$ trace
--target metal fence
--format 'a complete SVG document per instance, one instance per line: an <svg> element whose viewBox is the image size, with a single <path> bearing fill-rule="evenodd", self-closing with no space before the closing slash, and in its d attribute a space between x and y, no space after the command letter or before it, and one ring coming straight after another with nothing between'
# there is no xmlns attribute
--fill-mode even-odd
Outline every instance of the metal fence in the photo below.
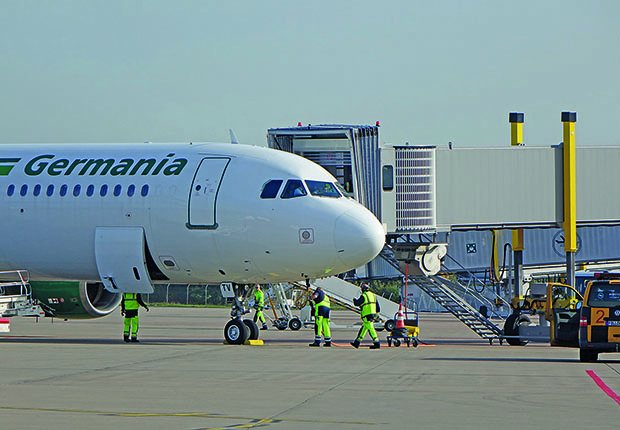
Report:
<svg viewBox="0 0 620 430"><path fill-rule="evenodd" d="M154 292L151 294L144 294L145 300L149 303L181 304L186 305L225 305L226 301L221 294L219 285L187 284L158 284L154 286Z"/></svg>

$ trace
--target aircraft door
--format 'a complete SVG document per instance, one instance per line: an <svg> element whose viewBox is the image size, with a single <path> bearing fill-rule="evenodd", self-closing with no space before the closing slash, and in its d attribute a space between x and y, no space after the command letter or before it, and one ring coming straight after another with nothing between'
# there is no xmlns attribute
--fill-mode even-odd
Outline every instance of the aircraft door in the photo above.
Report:
<svg viewBox="0 0 620 430"><path fill-rule="evenodd" d="M191 229L213 229L217 228L216 210L217 198L221 182L226 169L230 161L230 158L204 158L201 162L194 177L188 203L188 221L186 226Z"/></svg>
<svg viewBox="0 0 620 430"><path fill-rule="evenodd" d="M106 290L118 293L153 293L153 288L148 273L146 264L144 230L140 227L97 227L95 234L95 255L98 272Z"/></svg>

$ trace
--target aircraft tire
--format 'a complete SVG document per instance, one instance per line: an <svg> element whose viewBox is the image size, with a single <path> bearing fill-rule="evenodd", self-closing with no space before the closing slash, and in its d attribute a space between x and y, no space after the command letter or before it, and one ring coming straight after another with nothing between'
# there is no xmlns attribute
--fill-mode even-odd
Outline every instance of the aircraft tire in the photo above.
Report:
<svg viewBox="0 0 620 430"><path fill-rule="evenodd" d="M253 320L249 319L244 319L243 322L247 327L249 332L249 336L248 339L251 340L255 340L259 339L260 330L259 330L258 326Z"/></svg>
<svg viewBox="0 0 620 430"><path fill-rule="evenodd" d="M300 319L296 317L295 317L290 320L288 325L291 330L296 331L300 330L302 326L302 323Z"/></svg>
<svg viewBox="0 0 620 430"><path fill-rule="evenodd" d="M230 344L239 345L244 343L248 339L249 335L249 330L245 323L239 319L231 319L226 325L224 330L224 334L226 341Z"/></svg>

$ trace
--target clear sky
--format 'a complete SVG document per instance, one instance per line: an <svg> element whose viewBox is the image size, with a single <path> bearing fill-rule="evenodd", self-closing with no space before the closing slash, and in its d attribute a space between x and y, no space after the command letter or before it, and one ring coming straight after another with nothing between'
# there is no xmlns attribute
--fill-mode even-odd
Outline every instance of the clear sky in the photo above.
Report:
<svg viewBox="0 0 620 430"><path fill-rule="evenodd" d="M130 142L153 141L228 141L228 128L232 128L241 142L264 145L267 128L324 123L380 124L384 142L443 145L452 140L458 147L510 145L509 111L525 112L524 140L527 145L553 145L562 140L561 111L569 110L578 112L576 145L620 145L617 131L620 120L620 1L541 0L537 1L462 0L352 1L247 1L129 1L1 0L0 5L0 142Z"/></svg>

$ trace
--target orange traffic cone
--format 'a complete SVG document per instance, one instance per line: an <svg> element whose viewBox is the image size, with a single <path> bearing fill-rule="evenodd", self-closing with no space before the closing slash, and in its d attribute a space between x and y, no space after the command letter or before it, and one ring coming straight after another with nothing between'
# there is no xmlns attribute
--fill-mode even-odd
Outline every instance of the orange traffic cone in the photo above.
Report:
<svg viewBox="0 0 620 430"><path fill-rule="evenodd" d="M404 316L402 310L402 304L401 302L397 315L396 328L405 328L404 320Z"/></svg>

